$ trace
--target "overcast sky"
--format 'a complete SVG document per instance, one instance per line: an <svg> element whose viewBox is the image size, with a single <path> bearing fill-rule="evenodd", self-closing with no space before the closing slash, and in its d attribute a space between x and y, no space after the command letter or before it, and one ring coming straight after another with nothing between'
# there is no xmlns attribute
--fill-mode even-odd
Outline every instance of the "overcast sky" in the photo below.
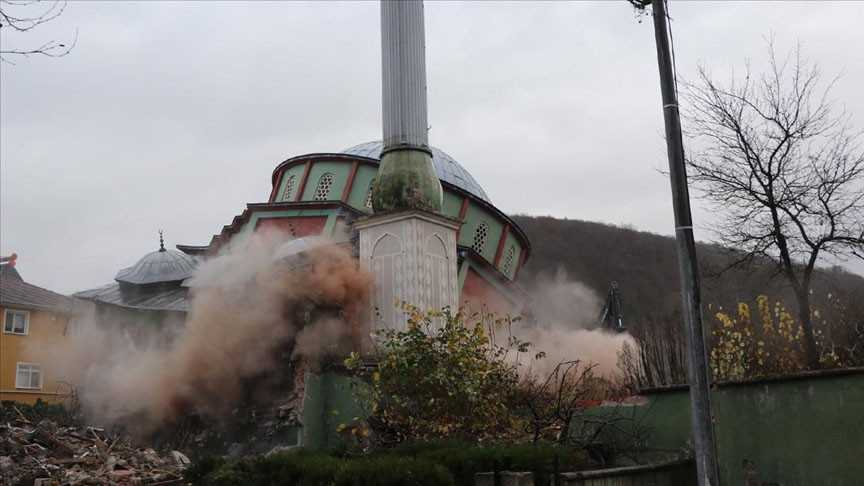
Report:
<svg viewBox="0 0 864 486"><path fill-rule="evenodd" d="M158 247L158 229L165 230L167 244L204 244L250 202L267 201L272 169L285 158L312 152L335 152L381 136L379 7L377 3L218 2L75 2L55 21L24 37L3 34L3 48L31 45L43 39L79 40L71 54L62 58L12 58L0 68L0 253L19 253L18 269L28 282L66 293L111 282L116 271ZM505 212L573 218L619 224L668 235L673 227L668 180L657 171L666 164L656 57L650 18L639 23L625 1L598 2L427 2L426 29L430 142L458 159L484 187L495 204ZM864 2L671 2L678 73L688 77L700 61L722 76L751 58L754 69L765 65L764 35L774 32L779 51L789 50L799 39L828 76L844 72L833 93L864 125ZM710 223L711 215L698 208L693 211L699 225ZM846 264L864 275L864 263ZM707 240L711 234L700 228L696 239Z"/></svg>

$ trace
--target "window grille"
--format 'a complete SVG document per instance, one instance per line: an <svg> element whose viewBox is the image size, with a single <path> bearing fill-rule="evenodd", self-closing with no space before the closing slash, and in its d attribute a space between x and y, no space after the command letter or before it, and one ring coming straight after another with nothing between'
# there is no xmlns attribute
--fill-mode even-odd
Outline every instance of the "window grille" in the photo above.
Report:
<svg viewBox="0 0 864 486"><path fill-rule="evenodd" d="M42 389L42 367L40 364L26 363L17 362L16 383L16 388L37 389Z"/></svg>
<svg viewBox="0 0 864 486"><path fill-rule="evenodd" d="M373 178L369 185L366 198L365 205L367 208L372 209L373 185L374 187L375 179Z"/></svg>
<svg viewBox="0 0 864 486"><path fill-rule="evenodd" d="M29 312L7 309L4 314L3 331L5 333L26 335L28 334L29 322Z"/></svg>
<svg viewBox="0 0 864 486"><path fill-rule="evenodd" d="M315 201L323 201L328 200L330 190L333 184L333 175L329 173L325 173L320 177L314 198Z"/></svg>
<svg viewBox="0 0 864 486"><path fill-rule="evenodd" d="M290 201L293 192L295 180L295 175L291 175L287 181L283 195L282 201Z"/></svg>
<svg viewBox="0 0 864 486"><path fill-rule="evenodd" d="M488 234L488 225L484 222L480 222L475 232L473 240L472 247L476 252L482 254L486 241Z"/></svg>
<svg viewBox="0 0 864 486"><path fill-rule="evenodd" d="M515 248L512 244L509 249L505 260L504 267L504 274L509 276L512 266L515 254Z"/></svg>

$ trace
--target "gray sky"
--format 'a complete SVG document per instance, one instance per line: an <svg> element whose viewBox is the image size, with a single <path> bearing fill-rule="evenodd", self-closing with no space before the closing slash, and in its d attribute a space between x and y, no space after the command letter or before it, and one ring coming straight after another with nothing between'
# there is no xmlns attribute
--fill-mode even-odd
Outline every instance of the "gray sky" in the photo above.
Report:
<svg viewBox="0 0 864 486"><path fill-rule="evenodd" d="M23 38L3 35L4 48L47 39L71 40L78 28L78 44L70 55L57 59L33 57L0 66L0 253L19 253L19 269L27 281L65 293L111 282L116 271L158 247L157 229L165 229L167 244L204 244L249 203L268 199L271 171L282 159L310 152L334 152L381 136L379 8L377 3L219 2L73 2L58 19ZM639 23L624 0L601 2L426 3L426 21L430 142L454 156L471 172L502 211L608 222L671 235L672 221L669 182L657 171L666 164L656 58L650 18ZM755 69L765 65L764 35L774 31L779 51L789 50L799 39L828 76L844 72L833 93L864 124L864 2L671 2L678 72L687 77L701 60L721 76L751 57ZM696 205L694 216L700 225L712 217ZM861 261L846 265L864 275ZM708 231L699 230L696 239L709 239Z"/></svg>

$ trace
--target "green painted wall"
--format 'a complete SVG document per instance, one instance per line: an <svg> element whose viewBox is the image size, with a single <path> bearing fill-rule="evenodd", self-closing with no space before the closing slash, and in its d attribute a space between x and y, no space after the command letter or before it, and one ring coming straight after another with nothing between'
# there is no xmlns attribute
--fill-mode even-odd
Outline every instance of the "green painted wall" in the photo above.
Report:
<svg viewBox="0 0 864 486"><path fill-rule="evenodd" d="M834 486L859 485L864 477L864 404L864 368L846 374L823 374L802 378L723 385L712 390L712 399L721 485L759 484L774 485L817 485ZM645 405L594 408L587 410L590 416L622 417L635 418L616 422L617 426L632 429L637 424L646 427L647 439L643 453L648 457L661 457L659 453L671 453L690 449L689 432L689 395L685 390L645 395L649 402ZM585 428L595 425L581 423L570 433L581 434Z"/></svg>
<svg viewBox="0 0 864 486"><path fill-rule="evenodd" d="M370 182L374 179L377 172L377 168L363 165L358 165L358 167L352 187L350 191L347 203L352 206L358 209L372 211L365 204Z"/></svg>
<svg viewBox="0 0 864 486"><path fill-rule="evenodd" d="M512 227L510 232L509 232L504 245L500 261L498 267L501 272L505 274L506 277L513 279L522 252L521 247L513 233ZM515 250L511 265L509 270L505 271L506 262L509 249L512 245Z"/></svg>
<svg viewBox="0 0 864 486"><path fill-rule="evenodd" d="M497 217L476 204L469 203L465 217L466 221L460 232L458 244L471 247L476 229L481 220L489 224L489 231L482 255L489 262L493 262L504 224ZM308 201L313 199L320 177L325 173L333 173L334 181L328 200L337 200L341 197L350 174L351 162L313 162L301 200ZM367 211L365 204L369 184L377 174L377 167L358 165L353 184L350 190L347 203L353 207ZM463 196L444 190L442 211L446 214L458 217L463 201ZM515 247L514 263L506 276L512 279L523 249L511 230L507 238L499 268L502 272L507 250L512 243ZM294 191L298 191L306 164L301 164L290 169L284 174L275 201L281 201L288 179L291 175L295 176ZM336 236L341 240L341 234Z"/></svg>
<svg viewBox="0 0 864 486"><path fill-rule="evenodd" d="M279 189L275 196L274 201L277 202L282 202L285 188L291 175L295 177L290 201L295 201L296 193L299 189L304 169L305 169L305 164L301 164L287 170L283 174Z"/></svg>
<svg viewBox="0 0 864 486"><path fill-rule="evenodd" d="M488 213L480 207L471 203L468 208L465 216L466 222L463 226L459 236L459 244L471 247L476 230L481 221L485 221L489 228L486 242L481 254L489 262L493 261L500 237L503 230L503 224L494 216Z"/></svg>
<svg viewBox="0 0 864 486"><path fill-rule="evenodd" d="M340 162L313 162L311 166L307 182L303 193L302 200L307 201L313 200L320 177L327 172L333 174L333 183L327 200L340 200L349 176L351 164Z"/></svg>
<svg viewBox="0 0 864 486"><path fill-rule="evenodd" d="M454 217L458 217L460 212L463 201L463 197L453 193L449 192L445 189L443 197L442 212L446 214L450 215Z"/></svg>
<svg viewBox="0 0 864 486"><path fill-rule="evenodd" d="M337 429L341 423L350 426L355 422L354 418L361 416L362 408L356 400L352 388L352 383L358 382L356 378L346 376L331 372L321 373L308 372L306 376L306 390L304 395L302 416L303 422L303 445L315 448L326 448L335 446L341 441Z"/></svg>

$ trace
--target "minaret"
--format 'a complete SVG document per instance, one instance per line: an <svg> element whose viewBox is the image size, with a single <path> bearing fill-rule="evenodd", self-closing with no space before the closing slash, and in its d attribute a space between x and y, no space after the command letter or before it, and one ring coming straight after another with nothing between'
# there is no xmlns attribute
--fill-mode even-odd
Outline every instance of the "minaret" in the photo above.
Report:
<svg viewBox="0 0 864 486"><path fill-rule="evenodd" d="M422 1L391 1L383 0L381 4L383 106L383 147L380 166L373 193L373 207L376 213L412 209L442 210L442 189L434 168L428 142L424 20Z"/></svg>
<svg viewBox="0 0 864 486"><path fill-rule="evenodd" d="M458 302L456 233L462 221L440 213L442 205L442 188L434 168L428 142L423 3L419 1L396 1L382 0L381 5L383 104L383 147L380 166L373 191L373 215L357 222L360 238L360 259L373 273L375 280L370 316L372 328L387 327L400 328L406 325L404 313L393 305L395 301L403 301L426 310L439 310L449 306L455 313Z"/></svg>

